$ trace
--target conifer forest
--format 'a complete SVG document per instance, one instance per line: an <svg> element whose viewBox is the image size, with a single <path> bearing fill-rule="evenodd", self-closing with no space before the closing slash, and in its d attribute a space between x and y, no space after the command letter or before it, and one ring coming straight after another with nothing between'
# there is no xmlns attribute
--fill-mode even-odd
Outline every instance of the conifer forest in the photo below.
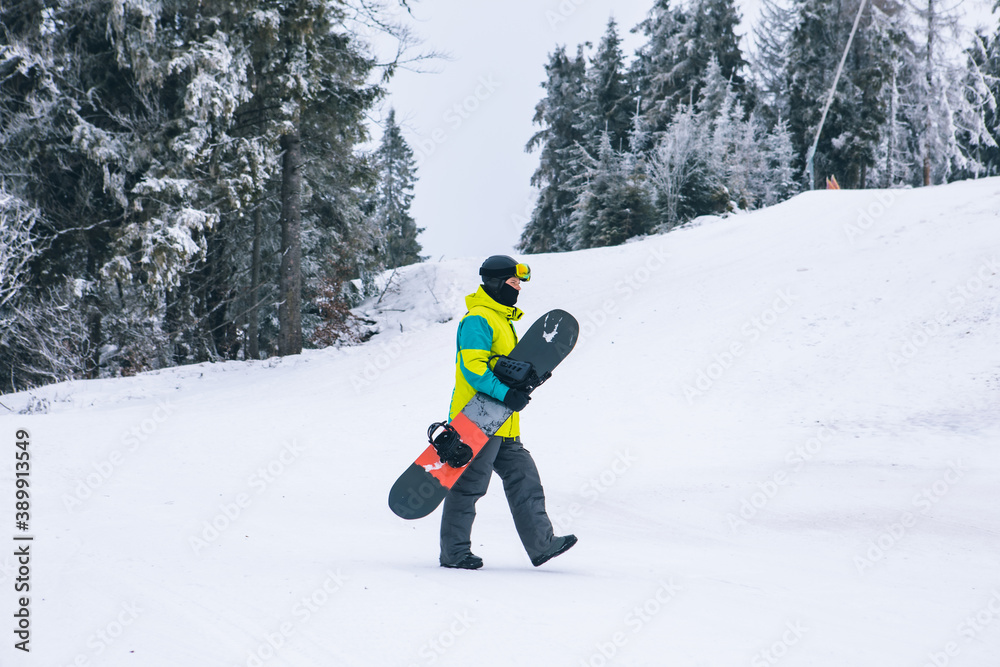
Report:
<svg viewBox="0 0 1000 667"><path fill-rule="evenodd" d="M76 378L114 377L182 364L298 354L304 348L355 342L366 335L349 309L378 292L375 278L394 268L423 261L419 222L409 213L418 166L394 113L386 87L406 58L422 48L377 0L0 0L0 393ZM763 0L756 25L745 25L736 0L655 0L640 25L620 27L612 18L591 44L552 45L533 116L535 133L523 148L538 158L532 182L538 197L516 250L525 253L559 252L624 243L629 238L668 231L696 218L770 206L807 189L834 185L847 189L918 187L1000 174L1000 0L995 4L991 30L963 30L953 5L934 0ZM395 60L379 59L369 40L377 32L402 44ZM642 47L625 54L621 30L640 35ZM395 10L419 0L387 0Z"/></svg>

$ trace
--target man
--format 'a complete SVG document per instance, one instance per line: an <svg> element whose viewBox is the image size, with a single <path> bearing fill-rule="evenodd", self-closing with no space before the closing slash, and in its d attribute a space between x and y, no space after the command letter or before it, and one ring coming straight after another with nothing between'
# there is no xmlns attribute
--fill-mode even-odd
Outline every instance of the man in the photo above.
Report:
<svg viewBox="0 0 1000 667"><path fill-rule="evenodd" d="M556 537L545 509L544 495L535 462L520 442L518 412L527 405L529 398L523 391L505 386L492 372L489 360L493 355L508 355L518 341L513 323L524 315L515 305L522 283L530 280L530 270L510 257L497 255L486 259L479 270L483 283L475 293L465 297L468 311L459 324L457 338L456 380L449 417L453 418L479 390L503 402L515 412L489 440L445 498L442 517L440 565L451 568L477 569L483 566L483 560L471 552L471 530L475 515L475 502L486 493L493 470L500 475L518 534L533 565L538 566L571 548L578 539L572 535Z"/></svg>

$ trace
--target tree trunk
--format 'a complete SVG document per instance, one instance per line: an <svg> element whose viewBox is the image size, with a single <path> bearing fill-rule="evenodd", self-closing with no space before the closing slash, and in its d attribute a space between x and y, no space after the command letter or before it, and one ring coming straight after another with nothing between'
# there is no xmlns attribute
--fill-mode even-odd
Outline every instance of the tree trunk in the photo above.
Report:
<svg viewBox="0 0 1000 667"><path fill-rule="evenodd" d="M84 300L87 316L88 342L87 340L88 353L85 359L85 377L92 379L98 378L100 374L101 349L104 344L102 325L102 314L100 306L100 298L91 290L87 290ZM95 242L90 238L85 236L84 238L87 249L87 278L94 276L98 274L98 266L94 248Z"/></svg>
<svg viewBox="0 0 1000 667"><path fill-rule="evenodd" d="M89 352L86 362L85 377L93 379L100 377L100 353L103 342L102 321L102 317L99 309L93 303L97 301L95 297L87 297L91 304L88 310L88 332L89 336L88 345Z"/></svg>
<svg viewBox="0 0 1000 667"><path fill-rule="evenodd" d="M895 154L897 142L897 122L896 122L898 98L897 80L898 64L893 63L891 73L889 115L889 124L886 155L885 182L884 187L890 188L894 185L895 177Z"/></svg>
<svg viewBox="0 0 1000 667"><path fill-rule="evenodd" d="M293 132L281 136L281 147L283 151L281 203L282 253L280 271L279 339L279 354L285 356L302 352L301 309L301 145L300 135L297 129Z"/></svg>
<svg viewBox="0 0 1000 667"><path fill-rule="evenodd" d="M258 308L261 265L261 237L263 230L263 217L261 211L262 204L258 202L253 214L254 233L253 233L251 263L251 281L249 297L250 306L248 311L247 344L246 359L259 359L259 333L258 328L259 312Z"/></svg>
<svg viewBox="0 0 1000 667"><path fill-rule="evenodd" d="M931 160L930 149L933 126L932 113L935 94L933 78L933 40L935 27L934 0L928 0L927 26L928 28L927 39L926 62L927 99L925 125L925 131L923 165L923 185L928 187L931 183Z"/></svg>

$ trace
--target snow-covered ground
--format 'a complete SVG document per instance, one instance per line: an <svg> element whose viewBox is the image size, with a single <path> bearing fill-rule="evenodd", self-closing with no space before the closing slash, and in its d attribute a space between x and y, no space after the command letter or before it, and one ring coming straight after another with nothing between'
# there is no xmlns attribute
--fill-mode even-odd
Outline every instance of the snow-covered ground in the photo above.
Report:
<svg viewBox="0 0 1000 667"><path fill-rule="evenodd" d="M427 424L444 416L452 387L455 326L481 258L419 265L399 271L379 304L365 307L384 329L366 345L253 363L202 364L113 380L71 382L4 397L2 470L0 604L8 623L0 663L7 665L294 667L447 665L866 666L993 666L1000 654L1000 179L907 191L827 191L806 193L771 209L702 224L615 248L529 257L534 277L521 294L525 322L556 306L576 314L583 328L580 344L522 414L524 440L539 465L557 532L579 536L576 548L536 570L520 548L498 481L483 500L472 539L486 567L473 573L437 566L438 514L408 523L390 513L385 499L392 481L421 449ZM17 429L30 433L30 654L15 650L12 616L18 610L14 475Z"/></svg>

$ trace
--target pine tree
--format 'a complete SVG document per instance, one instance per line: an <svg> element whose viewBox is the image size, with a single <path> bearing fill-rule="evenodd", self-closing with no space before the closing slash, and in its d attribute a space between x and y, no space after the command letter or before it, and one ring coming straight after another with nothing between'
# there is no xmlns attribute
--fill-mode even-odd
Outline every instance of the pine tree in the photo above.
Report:
<svg viewBox="0 0 1000 667"><path fill-rule="evenodd" d="M789 56L785 73L789 102L789 126L797 154L796 165L801 174L805 168L806 154L819 124L824 97L830 87L836 65L836 49L840 32L839 3L822 0L799 0L795 6L797 19L789 45ZM816 152L816 174L828 174L827 157L832 147L829 138L834 133L825 130ZM835 97L826 122L828 127L839 127L844 111L839 97ZM806 184L807 189L816 184Z"/></svg>
<svg viewBox="0 0 1000 667"><path fill-rule="evenodd" d="M741 19L735 0L701 0L692 4L684 21L679 40L679 50L676 63L669 73L674 89L672 97L676 103L696 103L700 100L702 83L706 69L713 58L718 61L723 78L730 81L738 97L743 101L747 92L743 72L747 65L739 45L739 36L735 33Z"/></svg>
<svg viewBox="0 0 1000 667"><path fill-rule="evenodd" d="M705 143L706 128L701 116L691 107L681 106L673 116L667 128L660 137L648 158L648 168L659 230L668 231L696 215L697 204L692 200L698 200L709 188L705 157L707 150Z"/></svg>
<svg viewBox="0 0 1000 667"><path fill-rule="evenodd" d="M890 119L889 102L892 96L885 93L892 79L893 61L898 55L890 24L883 19L883 12L874 4L867 7L862 19L863 27L859 29L851 46L849 57L851 64L845 89L851 96L850 122L834 140L836 159L843 165L834 173L839 173L842 187L868 188L868 172L880 164L879 155L882 138Z"/></svg>
<svg viewBox="0 0 1000 667"><path fill-rule="evenodd" d="M632 125L632 117L635 101L629 83L616 22L613 18L608 21L606 30L586 71L584 95L580 110L580 120L578 126L582 134L582 143L592 155L596 155L605 133L614 150L623 152L629 149L628 140Z"/></svg>
<svg viewBox="0 0 1000 667"><path fill-rule="evenodd" d="M754 177L761 174L762 155L759 149L758 125L753 117L748 121L743 121L743 108L736 99L731 88L727 88L726 93L710 124L711 134L707 164L713 183L712 189L723 202L723 211L756 208L756 200L752 188L760 183L754 183Z"/></svg>
<svg viewBox="0 0 1000 667"><path fill-rule="evenodd" d="M719 64L711 60L701 83L701 98L695 109L682 107L649 156L649 172L660 220L659 229L666 231L693 217L773 204L795 192L794 175L791 165L793 150L785 121L778 121L770 131L756 113L747 114L732 85L723 78Z"/></svg>
<svg viewBox="0 0 1000 667"><path fill-rule="evenodd" d="M906 13L904 5L891 8L884 6L885 11L877 13L875 17L882 25L879 31L888 37L887 45L890 52L886 54L888 65L886 69L887 80L884 87L886 102L886 122L883 132L884 142L879 151L882 157L875 165L878 178L870 182L886 187L892 187L900 183L909 181L908 174L912 169L914 162L912 153L908 149L908 144L913 138L913 129L908 122L904 97L905 90L912 86L914 71L914 47L905 29Z"/></svg>
<svg viewBox="0 0 1000 667"><path fill-rule="evenodd" d="M382 95L382 88L365 82L375 63L346 25L347 10L345 3L314 0L291 4L269 0L250 13L251 18L244 27L246 42L251 45L253 98L240 109L240 124L249 139L262 140L281 155L278 189L269 184L269 193L276 193L281 204L277 303L279 324L277 352L291 355L301 350L308 332L302 333L317 321L315 308L302 299L335 277L342 282L358 276L378 261L379 244L373 222L364 210L367 190L375 185L371 168L353 149L366 138L363 113ZM256 325L261 316L249 304ZM247 292L259 290L255 280ZM255 206L260 207L267 199L261 196Z"/></svg>
<svg viewBox="0 0 1000 667"><path fill-rule="evenodd" d="M640 108L647 126L654 135L662 133L666 128L678 106L677 91L673 73L680 55L680 39L687 15L680 9L671 7L670 0L656 0L646 17L632 32L642 32L647 41L637 50L631 75L635 83L640 101Z"/></svg>
<svg viewBox="0 0 1000 667"><path fill-rule="evenodd" d="M386 121L383 136L379 147L374 156L377 177L375 211L378 227L383 233L387 247L386 268L393 268L421 261L426 258L420 256L421 245L417 242L417 235L424 230L417 227L409 212L410 205L412 200L416 166L412 150L406 142L395 120L395 110L390 108Z"/></svg>
<svg viewBox="0 0 1000 667"><path fill-rule="evenodd" d="M244 18L232 3L206 2L197 9L181 1L164 13L159 40L166 51L172 43L188 45L184 50L174 50L168 68L167 90L176 90L178 104L169 110L170 152L157 160L136 189L155 199L171 203L175 209L187 206L186 216L198 210L208 216L210 223L199 239L201 254L187 264L164 294L161 318L165 331L171 331L168 364L236 357L242 343L232 318L238 283L244 275L242 257L251 235L246 231L269 179L273 177L278 146L263 137L240 135L238 111L253 98L253 71ZM190 204L175 199L175 189L198 195Z"/></svg>
<svg viewBox="0 0 1000 667"><path fill-rule="evenodd" d="M764 148L767 159L767 176L764 180L762 206L769 206L784 200L795 194L798 190L798 180L795 176L794 164L794 150L790 133L787 126L787 121L781 119L770 129L764 141Z"/></svg>
<svg viewBox="0 0 1000 667"><path fill-rule="evenodd" d="M795 23L795 14L792 7L777 0L762 0L759 21L753 28L755 49L751 58L759 96L758 106L773 118L788 118L788 99L785 93L785 84L783 73L789 58L790 39Z"/></svg>
<svg viewBox="0 0 1000 667"><path fill-rule="evenodd" d="M281 236L279 283L279 354L286 355L301 353L303 342L301 313L302 293L302 173L303 165L301 119L304 109L324 84L321 62L320 42L331 33L332 6L322 0L307 0L291 3L269 0L264 2L254 14L257 19L252 23L255 70L259 79L256 94L260 108L267 109L268 130L276 133L280 144L281 162L280 214Z"/></svg>
<svg viewBox="0 0 1000 667"><path fill-rule="evenodd" d="M721 115L728 115L739 100L735 99L733 87L730 81L726 78L718 61L713 57L709 61L702 75L699 85L701 93L695 107L702 115L710 119L715 119Z"/></svg>
<svg viewBox="0 0 1000 667"><path fill-rule="evenodd" d="M980 38L979 43L983 45L982 53L983 63L977 68L989 93L984 95L985 109L983 121L993 140L994 146L977 151L977 157L985 169L985 174L992 175L1000 175L1000 23L990 39ZM994 7L994 12L1000 11L1000 0ZM975 52L980 52L978 47Z"/></svg>
<svg viewBox="0 0 1000 667"><path fill-rule="evenodd" d="M655 225L655 213L651 203L651 196L642 167L629 154L616 152L611 144L609 133L603 133L600 140L597 159L591 159L585 182L580 189L576 209L572 217L573 227L572 241L575 249L620 245L631 238L651 232Z"/></svg>
<svg viewBox="0 0 1000 667"><path fill-rule="evenodd" d="M28 266L37 254L33 233L33 229L39 213L17 197L6 192L0 181L0 312L11 302L16 300L27 288ZM0 318L0 326L7 323Z"/></svg>
<svg viewBox="0 0 1000 667"><path fill-rule="evenodd" d="M572 184L582 170L577 159L578 147L583 143L583 132L579 129L586 70L586 63L581 47L573 59L566 55L565 47L558 47L551 55L546 67L547 79L543 86L547 95L536 105L533 122L543 127L527 142L526 151L541 149L539 165L532 177L531 184L539 190L539 196L530 219L521 235L519 248L522 252L535 253L570 250L571 217L576 197Z"/></svg>
<svg viewBox="0 0 1000 667"><path fill-rule="evenodd" d="M962 151L962 133L971 131L982 138L982 121L985 110L981 106L982 101L968 95L966 70L967 62L957 63L950 59L944 44L959 38L961 31L958 16L954 6L941 4L939 0L923 0L916 12L916 24L913 31L918 48L914 62L914 84L908 92L907 104L916 136L917 150L922 167L920 183L927 185L948 181L969 167L968 158Z"/></svg>
<svg viewBox="0 0 1000 667"><path fill-rule="evenodd" d="M964 82L965 98L968 103L958 116L960 148L967 161L958 174L963 177L975 178L1000 174L1000 113L998 109L1000 96L1000 27L992 37L977 32L973 37L973 45L966 50L967 71Z"/></svg>
<svg viewBox="0 0 1000 667"><path fill-rule="evenodd" d="M366 114L385 92L380 85L368 83L374 67L373 57L343 23L337 22L335 31L328 35L320 50L323 55L326 84L304 107L301 122L304 165L302 279L306 305L303 309L304 337L308 340L321 315L312 304L318 294L328 293L331 287L340 285L343 305L352 306L374 290L375 275L387 266L387 258L383 232L371 206L378 184L378 174L371 159L358 151L358 146L368 140ZM360 289L354 290L354 279L360 282Z"/></svg>
<svg viewBox="0 0 1000 667"><path fill-rule="evenodd" d="M366 81L375 64L347 25L344 2L246 5L214 1L99 0L41 8L36 2L0 5L0 158L11 177L0 188L36 212L32 229L32 255L25 278L29 298L10 300L20 313L48 314L47 329L63 339L10 334L0 355L23 364L21 371L2 374L20 386L74 375L123 374L174 363L240 356L245 342L247 356L273 352L275 305L292 303L278 294L279 262L295 253L280 253L278 220L299 217L301 258L297 272L302 285L291 293L306 294L331 274L360 277L383 262L373 217L365 207L375 183L373 170L356 148L365 138L365 113L383 91ZM280 159L295 158L294 135L299 135L297 168L279 170ZM282 183L289 185L284 216L277 206ZM373 8L355 8L370 18Z"/></svg>
<svg viewBox="0 0 1000 667"><path fill-rule="evenodd" d="M648 233L656 223L641 162L638 158L639 146L633 146L633 134L638 130L641 134L635 138L640 143L645 141L646 127L635 119L636 100L631 91L615 22L612 18L586 72L582 103L579 108L579 122L574 126L583 134L574 153L579 163L570 169L575 175L572 184L576 197L570 221L572 231L568 239L574 249L620 244L634 236Z"/></svg>
<svg viewBox="0 0 1000 667"><path fill-rule="evenodd" d="M893 47L894 36L888 32L886 22L877 20L882 10L866 3L859 28L852 42L833 100L821 131L815 157L815 173L818 179L834 174L844 187L866 187L868 170L879 163L879 148L890 117L889 102L892 98L885 91L890 85L894 59L898 53ZM789 125L799 157L798 166L803 170L809 146L813 143L821 118L821 113L848 40L859 7L858 0L827 2L820 0L799 0L796 6L797 22L789 44L789 60L785 75L789 93Z"/></svg>
<svg viewBox="0 0 1000 667"><path fill-rule="evenodd" d="M205 256L205 236L218 219L218 200L241 191L228 170L205 170L227 143L222 132L235 101L247 95L239 71L243 61L216 34L213 22L188 21L183 5L97 2L61 6L41 13L38 21L19 13L39 12L36 4L22 3L2 9L5 33L4 61L21 63L9 70L16 81L7 80L1 88L4 107L13 111L1 120L5 164L17 165L17 189L40 211L39 242L41 252L31 271L39 294L59 294L60 304L75 297L87 321L86 372L93 375L103 366L110 372L128 372L169 363L169 335L161 326L167 292L178 285L191 263ZM67 280L86 285L86 289L63 289Z"/></svg>

